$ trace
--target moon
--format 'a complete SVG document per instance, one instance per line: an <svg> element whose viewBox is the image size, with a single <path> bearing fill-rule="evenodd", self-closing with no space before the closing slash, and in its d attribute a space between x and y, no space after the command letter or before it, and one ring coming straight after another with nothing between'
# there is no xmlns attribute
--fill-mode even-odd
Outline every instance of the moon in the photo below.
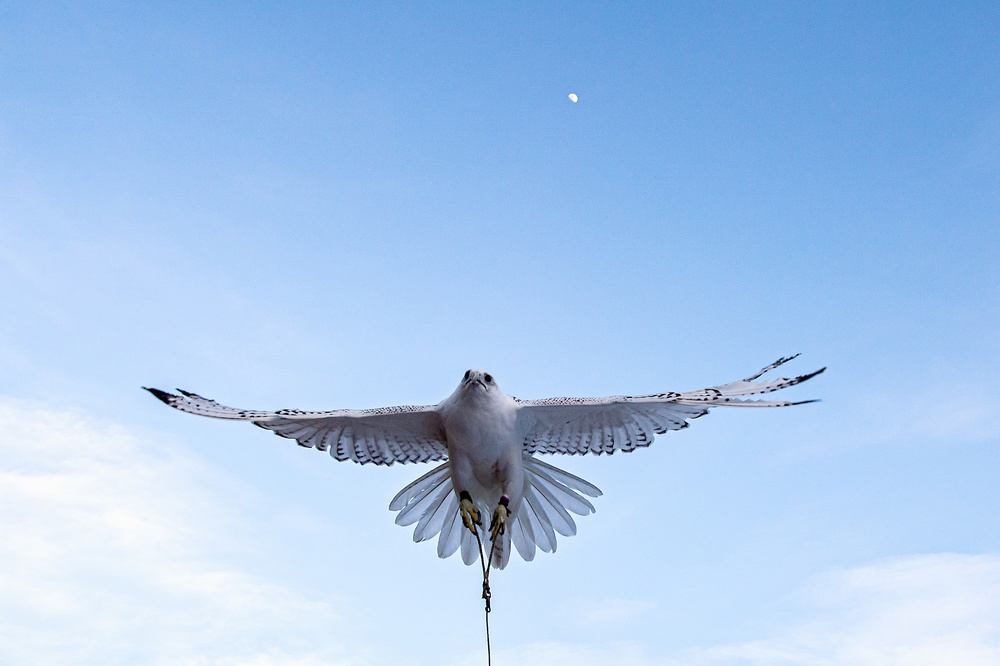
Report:
<svg viewBox="0 0 1000 666"><path fill-rule="evenodd" d="M575 93L569 93L568 97L572 103L577 103L579 98L577 94Z"/></svg>

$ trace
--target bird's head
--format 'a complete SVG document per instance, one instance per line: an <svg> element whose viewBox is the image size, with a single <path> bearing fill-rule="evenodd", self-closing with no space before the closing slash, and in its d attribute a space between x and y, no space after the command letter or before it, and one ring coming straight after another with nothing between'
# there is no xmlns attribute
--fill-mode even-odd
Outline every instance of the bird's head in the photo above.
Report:
<svg viewBox="0 0 1000 666"><path fill-rule="evenodd" d="M474 390L480 390L488 392L498 388L495 380L491 374L481 370L469 369L464 375L460 387L467 391Z"/></svg>

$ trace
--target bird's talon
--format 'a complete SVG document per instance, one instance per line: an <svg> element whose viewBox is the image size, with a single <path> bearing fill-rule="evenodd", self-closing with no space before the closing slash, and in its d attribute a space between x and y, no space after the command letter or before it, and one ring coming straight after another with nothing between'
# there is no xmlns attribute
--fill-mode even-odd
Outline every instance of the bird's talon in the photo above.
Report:
<svg viewBox="0 0 1000 666"><path fill-rule="evenodd" d="M467 491L460 492L460 513L464 526L476 535L476 525L481 525L481 519L480 514Z"/></svg>
<svg viewBox="0 0 1000 666"><path fill-rule="evenodd" d="M509 513L508 505L509 499L505 496L503 496L494 512L491 522L490 528L491 532L491 538L494 540L505 532L506 524Z"/></svg>

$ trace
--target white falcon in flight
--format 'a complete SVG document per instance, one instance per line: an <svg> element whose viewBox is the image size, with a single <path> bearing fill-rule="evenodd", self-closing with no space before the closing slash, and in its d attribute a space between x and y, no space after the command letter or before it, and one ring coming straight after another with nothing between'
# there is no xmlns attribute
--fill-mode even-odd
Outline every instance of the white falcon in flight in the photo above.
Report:
<svg viewBox="0 0 1000 666"><path fill-rule="evenodd" d="M595 510L585 496L598 497L602 492L591 483L534 457L538 454L608 454L648 446L658 434L687 427L689 420L705 415L711 407L782 407L811 402L768 401L745 398L793 386L820 374L825 368L798 377L756 381L765 373L794 358L782 358L749 377L723 385L694 391L637 396L521 400L503 393L490 373L468 369L454 393L435 406L402 406L363 410L303 411L299 410L259 411L232 408L183 390L178 395L147 388L159 400L181 411L214 418L248 421L307 447L329 452L334 459L385 465L439 461L444 462L405 487L389 503L399 525L416 524L413 537L417 543L438 536L437 554L444 559L461 549L465 564L474 564L479 554L476 536L483 515L491 515L490 538L495 541L492 566L502 568L508 563L512 543L524 560L533 560L536 550L555 552L557 533L569 537L577 532L571 513L586 515Z"/></svg>

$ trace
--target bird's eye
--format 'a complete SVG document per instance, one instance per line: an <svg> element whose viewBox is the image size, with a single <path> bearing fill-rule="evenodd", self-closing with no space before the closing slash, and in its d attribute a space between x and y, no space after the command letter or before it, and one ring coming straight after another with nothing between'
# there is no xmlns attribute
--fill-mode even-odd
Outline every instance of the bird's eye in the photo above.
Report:
<svg viewBox="0 0 1000 666"><path fill-rule="evenodd" d="M487 374L484 375L484 378L487 383L492 383L493 381L493 379L491 375L487 373Z"/></svg>
<svg viewBox="0 0 1000 666"><path fill-rule="evenodd" d="M464 375L463 380L463 381L467 381L469 380L471 371L469 370L468 369Z"/></svg>

